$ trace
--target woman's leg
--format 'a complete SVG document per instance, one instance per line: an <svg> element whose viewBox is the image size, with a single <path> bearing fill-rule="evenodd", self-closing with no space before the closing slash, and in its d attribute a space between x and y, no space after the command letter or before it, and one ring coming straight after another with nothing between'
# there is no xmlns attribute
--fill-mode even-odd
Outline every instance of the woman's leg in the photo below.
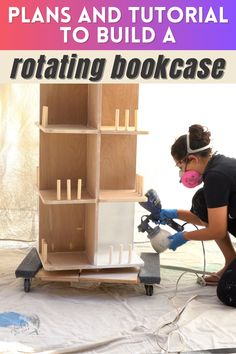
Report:
<svg viewBox="0 0 236 354"><path fill-rule="evenodd" d="M221 251L222 252L225 259L225 266L220 270L217 273L218 276L221 276L225 270L232 261L235 257L236 259L236 252L233 246L230 238L229 233L227 233L225 238L220 240L216 240L216 242Z"/></svg>
<svg viewBox="0 0 236 354"><path fill-rule="evenodd" d="M236 258L236 252L233 247L231 240L228 233L227 233L225 238L220 240L216 240L216 242L221 251L223 255L225 260L225 264L223 268L222 268L216 272L206 276L204 276L204 280L207 285L217 285L221 277L224 273L228 267L231 262Z"/></svg>
<svg viewBox="0 0 236 354"><path fill-rule="evenodd" d="M225 257L226 266L220 272L220 279L217 288L217 295L220 300L226 305L236 307L236 257L235 252L230 239L229 238L230 246L226 240L225 244L219 244L220 249L222 247L222 252ZM228 229L230 233L234 236L236 236L236 219L229 218L228 223ZM230 261L230 257L234 256L232 261L227 267L227 263Z"/></svg>
<svg viewBox="0 0 236 354"><path fill-rule="evenodd" d="M217 288L217 295L220 300L226 305L234 307L236 307L236 257L230 264L223 274L222 275L219 281Z"/></svg>
<svg viewBox="0 0 236 354"><path fill-rule="evenodd" d="M226 238L219 240L215 240L222 253L225 259L225 263L224 267L217 272L205 277L205 281L209 281L209 283L217 283L219 279L233 259L236 258L236 252L233 246L228 232L225 237ZM198 216L202 222L202 226L207 227L208 219L207 206L205 200L203 188L200 188L195 194L192 199L192 203L191 212ZM228 219L228 230L230 233L236 237L236 219Z"/></svg>

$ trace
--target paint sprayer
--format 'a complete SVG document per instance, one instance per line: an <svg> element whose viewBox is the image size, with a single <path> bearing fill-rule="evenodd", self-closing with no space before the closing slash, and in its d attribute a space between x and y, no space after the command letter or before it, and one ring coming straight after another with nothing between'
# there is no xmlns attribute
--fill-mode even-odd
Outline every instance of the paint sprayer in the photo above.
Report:
<svg viewBox="0 0 236 354"><path fill-rule="evenodd" d="M170 241L168 237L171 233L164 229L160 227L160 213L162 208L160 199L154 189L149 189L145 195L148 201L139 203L142 207L151 213L148 215L143 215L141 218L141 222L138 226L138 231L143 233L147 231L147 236L150 240L152 246L155 251L159 253L165 251L169 247ZM165 224L169 226L173 229L178 232L184 230L183 226L180 225L171 219L165 219ZM153 224L158 226L152 227L151 224Z"/></svg>

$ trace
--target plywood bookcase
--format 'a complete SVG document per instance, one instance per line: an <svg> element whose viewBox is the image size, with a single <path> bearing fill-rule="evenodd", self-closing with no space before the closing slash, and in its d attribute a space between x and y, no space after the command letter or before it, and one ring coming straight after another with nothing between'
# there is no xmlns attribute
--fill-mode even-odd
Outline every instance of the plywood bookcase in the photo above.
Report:
<svg viewBox="0 0 236 354"><path fill-rule="evenodd" d="M145 200L142 189L142 177L137 175L136 169L137 135L147 133L137 129L138 85L82 84L42 84L40 88L40 105L41 109L39 126L40 132L39 195L39 249L44 271L54 271L57 275L61 271L107 269L124 268L133 268L141 265L142 261L135 253L132 248L134 224L134 202ZM82 182L81 194L78 185Z"/></svg>

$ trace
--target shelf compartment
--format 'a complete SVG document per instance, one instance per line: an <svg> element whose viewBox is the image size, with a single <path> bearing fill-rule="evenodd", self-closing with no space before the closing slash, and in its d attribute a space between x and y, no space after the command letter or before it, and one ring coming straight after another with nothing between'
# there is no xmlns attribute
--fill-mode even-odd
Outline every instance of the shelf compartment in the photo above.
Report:
<svg viewBox="0 0 236 354"><path fill-rule="evenodd" d="M44 204L59 204L57 205L64 204L80 204L95 203L96 199L91 196L86 190L82 190L81 193L81 199L77 199L77 191L78 190L74 189L71 192L71 200L67 200L67 191L62 189L61 194L61 200L57 200L57 191L55 190L43 190L39 191L39 194L41 199Z"/></svg>
<svg viewBox="0 0 236 354"><path fill-rule="evenodd" d="M134 216L135 206L133 202L125 203L110 202L108 203L99 203L98 208L98 238L96 246L95 264L100 267L128 267L139 266L143 264L142 260L133 249L134 225Z"/></svg>
<svg viewBox="0 0 236 354"><path fill-rule="evenodd" d="M101 190L99 194L99 201L102 202L143 202L147 201L147 197L138 193L136 190Z"/></svg>
<svg viewBox="0 0 236 354"><path fill-rule="evenodd" d="M42 120L42 114L43 106L48 107L48 125L81 125L96 128L98 127L99 102L98 97L99 88L97 85L77 84L42 84L40 87L40 110L41 108L40 116Z"/></svg>
<svg viewBox="0 0 236 354"><path fill-rule="evenodd" d="M57 189L57 179L61 180L61 189L66 190L67 179L71 179L71 186L72 190L77 188L78 179L82 179L82 190L86 190L88 194L92 199L96 199L98 191L98 139L97 135L75 134L47 134L41 131L40 132L40 164L39 187L40 191L43 191L42 196L45 201L44 196L48 191L49 202L52 191ZM85 195L86 200L88 196Z"/></svg>
<svg viewBox="0 0 236 354"><path fill-rule="evenodd" d="M39 212L40 220L39 224L40 244L40 252L43 264L45 264L45 269L58 270L78 269L78 265L80 266L94 264L94 260L97 218L97 208L96 204L89 204L45 205L40 199L39 204Z"/></svg>
<svg viewBox="0 0 236 354"><path fill-rule="evenodd" d="M39 129L45 133L64 134L97 134L98 132L98 130L96 128L80 125L56 124L50 124L44 127L44 126L38 123L35 124L39 127Z"/></svg>

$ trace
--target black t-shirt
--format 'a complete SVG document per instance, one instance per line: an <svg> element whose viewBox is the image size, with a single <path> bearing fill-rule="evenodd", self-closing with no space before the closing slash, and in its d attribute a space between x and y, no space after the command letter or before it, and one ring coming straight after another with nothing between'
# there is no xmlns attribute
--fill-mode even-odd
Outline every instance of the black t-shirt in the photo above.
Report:
<svg viewBox="0 0 236 354"><path fill-rule="evenodd" d="M236 217L236 159L227 157L219 154L215 154L209 161L203 174L203 180L204 184L203 189L206 202L207 208L215 208L224 206L228 205L228 211L231 217Z"/></svg>

